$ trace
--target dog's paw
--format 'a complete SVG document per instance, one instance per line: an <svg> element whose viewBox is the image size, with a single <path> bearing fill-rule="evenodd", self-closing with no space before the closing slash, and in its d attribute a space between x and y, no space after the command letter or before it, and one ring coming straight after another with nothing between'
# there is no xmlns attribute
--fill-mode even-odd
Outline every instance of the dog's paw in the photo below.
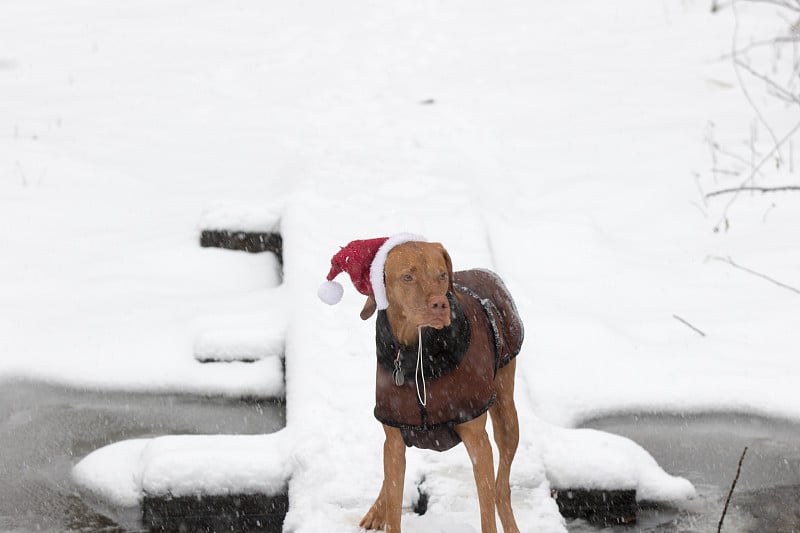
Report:
<svg viewBox="0 0 800 533"><path fill-rule="evenodd" d="M377 530L384 529L386 524L385 516L380 505L376 502L373 506L360 522L359 526L364 529L369 530Z"/></svg>

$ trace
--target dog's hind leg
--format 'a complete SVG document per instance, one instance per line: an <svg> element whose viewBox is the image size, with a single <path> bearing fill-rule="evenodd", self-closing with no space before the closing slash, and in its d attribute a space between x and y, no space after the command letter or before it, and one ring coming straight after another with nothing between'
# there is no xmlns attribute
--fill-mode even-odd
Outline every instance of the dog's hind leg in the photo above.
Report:
<svg viewBox="0 0 800 533"><path fill-rule="evenodd" d="M406 462L405 457L405 443L399 429L384 425L384 429L386 437L383 450L384 480L379 494L374 504L358 525L366 530L384 529L388 533L400 533L404 482Z"/></svg>
<svg viewBox="0 0 800 533"><path fill-rule="evenodd" d="M498 370L495 380L496 400L490 411L495 441L498 447L499 463L496 480L496 486L497 510L505 533L519 533L511 505L510 476L511 467L519 442L519 426L517 413L514 401L514 392L516 359L512 359L507 365Z"/></svg>

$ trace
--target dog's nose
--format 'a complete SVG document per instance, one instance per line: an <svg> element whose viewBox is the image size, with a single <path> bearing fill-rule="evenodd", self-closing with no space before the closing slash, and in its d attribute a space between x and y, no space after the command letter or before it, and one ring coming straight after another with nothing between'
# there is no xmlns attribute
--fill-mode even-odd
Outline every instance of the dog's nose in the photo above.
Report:
<svg viewBox="0 0 800 533"><path fill-rule="evenodd" d="M446 296L441 295L437 295L429 298L428 303L430 310L435 311L446 311L450 308Z"/></svg>

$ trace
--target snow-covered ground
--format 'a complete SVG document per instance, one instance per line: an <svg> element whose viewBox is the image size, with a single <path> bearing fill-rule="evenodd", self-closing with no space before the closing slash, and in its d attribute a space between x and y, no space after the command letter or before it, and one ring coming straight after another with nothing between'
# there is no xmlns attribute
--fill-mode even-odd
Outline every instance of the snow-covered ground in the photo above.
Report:
<svg viewBox="0 0 800 533"><path fill-rule="evenodd" d="M343 302L331 309L315 297L333 254L350 240L411 231L445 243L457 268L489 267L502 275L515 297L528 330L517 377L524 443L514 474L518 512L526 530L562 531L544 478L593 477L582 468L557 469L565 449L601 449L613 438L565 429L592 415L621 411L741 410L800 419L797 393L800 295L722 261L722 257L793 287L800 287L800 193L704 197L703 193L740 185L775 143L740 88L739 75L775 136L782 139L800 119L796 108L779 104L723 56L733 48L789 29L772 6L737 4L712 16L707 1L536 2L306 0L294 2L150 0L135 3L5 0L0 13L0 378L29 377L79 386L231 395L284 393L276 350L285 350L292 509L286 523L292 531L352 530L379 489L381 430L372 417L374 370L372 324L358 320L361 297L348 285ZM408 517L409 527L428 531L477 522L466 455L459 449L441 455L411 453L407 497L422 478L433 498L426 517ZM284 239L284 278L279 286L274 257L198 248L202 223L269 224L275 215ZM799 184L793 149L786 144L780 168L770 159L755 175L760 186ZM225 350L226 342L259 355L256 363L200 365L194 356ZM620 467L612 471L631 484L648 476ZM173 445L148 442L142 459Z"/></svg>

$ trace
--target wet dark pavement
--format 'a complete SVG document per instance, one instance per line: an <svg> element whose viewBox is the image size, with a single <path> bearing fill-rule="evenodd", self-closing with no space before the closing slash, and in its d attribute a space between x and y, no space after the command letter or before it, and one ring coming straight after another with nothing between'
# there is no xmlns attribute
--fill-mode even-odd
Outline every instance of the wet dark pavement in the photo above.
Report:
<svg viewBox="0 0 800 533"><path fill-rule="evenodd" d="M0 382L0 532L67 532L124 531L108 519L98 514L82 502L70 476L72 466L87 454L105 445L126 439L174 434L256 434L271 433L285 426L285 411L282 405L269 400L243 400L168 394L79 391L62 387L26 382Z"/></svg>
<svg viewBox="0 0 800 533"><path fill-rule="evenodd" d="M631 527L597 528L577 520L569 524L570 532L679 533L715 532L744 447L748 448L725 521L723 531L727 533L800 533L800 424L784 420L736 414L715 413L696 415L622 415L588 421L581 426L603 430L629 437L644 447L668 473L685 477L695 484L699 494L696 500L679 509L666 507L651 507L640 511L638 523Z"/></svg>

